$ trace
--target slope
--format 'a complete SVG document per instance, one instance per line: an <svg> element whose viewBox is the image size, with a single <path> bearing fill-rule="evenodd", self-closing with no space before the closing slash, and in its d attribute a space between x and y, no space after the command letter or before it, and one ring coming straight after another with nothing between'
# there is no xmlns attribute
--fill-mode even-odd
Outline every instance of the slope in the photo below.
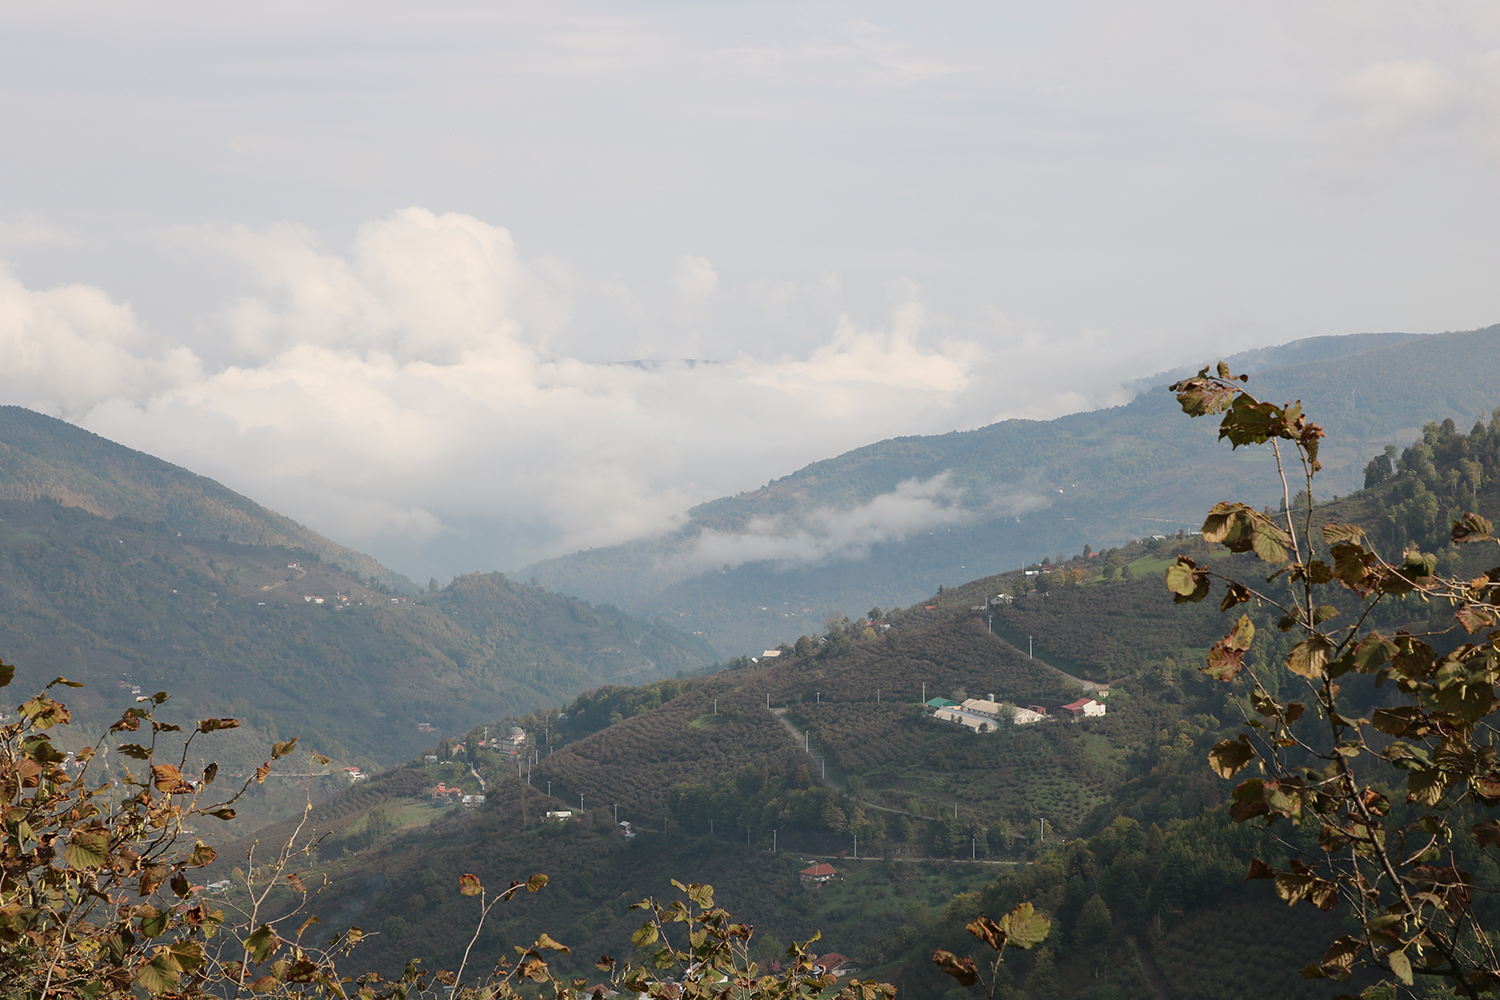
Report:
<svg viewBox="0 0 1500 1000"><path fill-rule="evenodd" d="M283 516L273 512L207 478L56 419L16 406L0 406L0 500L38 500L49 497L105 518L121 515L147 522L160 522L193 538L219 538L250 545L296 547L368 579L408 594L418 589L409 579L384 567L370 557L336 543Z"/></svg>
<svg viewBox="0 0 1500 1000"><path fill-rule="evenodd" d="M81 722L111 722L136 694L169 690L183 715L240 717L247 725L229 741L242 749L223 762L233 771L258 762L265 740L295 736L344 762L390 766L430 743L427 726L450 732L568 698L583 689L622 679L640 681L704 667L715 655L705 643L660 623L639 622L611 607L595 607L491 574L460 577L440 592L415 597L391 594L303 550L193 538L163 526L119 516L109 520L59 502L0 501L0 657L21 667L18 682L32 687L60 674L88 684L75 701Z"/></svg>
<svg viewBox="0 0 1500 1000"><path fill-rule="evenodd" d="M886 440L804 468L752 492L699 505L676 535L553 559L522 570L548 586L681 622L727 650L756 651L790 631L810 631L828 612L851 612L870 605L908 604L936 587L1051 555L1195 526L1201 510L1228 495L1275 503L1266 485L1267 453L1230 451L1205 424L1183 420L1169 393L1156 389L1123 406L1044 421L1009 420L973 431ZM1413 439L1427 420L1448 418L1467 423L1500 403L1500 327L1423 337L1356 337L1348 355L1323 342L1271 356L1315 358L1259 374L1257 391L1276 399L1300 398L1330 432L1324 488L1343 494L1362 487L1365 461L1388 443ZM749 537L775 558L736 564L717 554L736 552L735 540ZM901 483L928 483L927 506L902 501ZM882 503L907 516L882 519Z"/></svg>

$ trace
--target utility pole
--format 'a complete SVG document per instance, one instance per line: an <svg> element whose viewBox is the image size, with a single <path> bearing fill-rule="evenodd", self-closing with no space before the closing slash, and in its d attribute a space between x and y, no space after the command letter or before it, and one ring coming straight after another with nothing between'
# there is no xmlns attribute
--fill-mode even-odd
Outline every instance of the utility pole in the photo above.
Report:
<svg viewBox="0 0 1500 1000"><path fill-rule="evenodd" d="M857 846L857 833L853 837L853 857L856 861L858 859Z"/></svg>
<svg viewBox="0 0 1500 1000"><path fill-rule="evenodd" d="M547 793L550 798L551 792L551 786L552 782L549 780L547 783Z"/></svg>
<svg viewBox="0 0 1500 1000"><path fill-rule="evenodd" d="M820 705L821 697L821 693L819 690L816 694L816 699L815 703Z"/></svg>
<svg viewBox="0 0 1500 1000"><path fill-rule="evenodd" d="M716 717L717 713L717 700L715 697L713 700L713 713Z"/></svg>
<svg viewBox="0 0 1500 1000"><path fill-rule="evenodd" d="M618 803L613 804L613 809L614 821L618 824Z"/></svg>
<svg viewBox="0 0 1500 1000"><path fill-rule="evenodd" d="M925 680L922 683L922 702L925 704L927 700L925 696Z"/></svg>
<svg viewBox="0 0 1500 1000"><path fill-rule="evenodd" d="M955 800L954 811L954 815L955 821L958 817L958 804Z"/></svg>
<svg viewBox="0 0 1500 1000"><path fill-rule="evenodd" d="M778 830L773 829L773 849L772 853L776 853L777 849L777 840Z"/></svg>
<svg viewBox="0 0 1500 1000"><path fill-rule="evenodd" d="M1033 658L1033 637L1028 634L1028 659Z"/></svg>
<svg viewBox="0 0 1500 1000"><path fill-rule="evenodd" d="M971 861L977 859L976 838L971 834Z"/></svg>
<svg viewBox="0 0 1500 1000"><path fill-rule="evenodd" d="M823 758L818 758L820 762L820 777L826 780L826 760Z"/></svg>
<svg viewBox="0 0 1500 1000"><path fill-rule="evenodd" d="M804 746L805 752L810 752L810 738L808 732L804 732L804 736L805 748Z"/></svg>
<svg viewBox="0 0 1500 1000"><path fill-rule="evenodd" d="M580 792L580 812L582 812L584 808L584 795Z"/></svg>
<svg viewBox="0 0 1500 1000"><path fill-rule="evenodd" d="M768 692L766 695L766 706L769 711L770 708L770 695Z"/></svg>
<svg viewBox="0 0 1500 1000"><path fill-rule="evenodd" d="M877 688L877 704L881 703L880 702L881 696L881 692L879 688Z"/></svg>

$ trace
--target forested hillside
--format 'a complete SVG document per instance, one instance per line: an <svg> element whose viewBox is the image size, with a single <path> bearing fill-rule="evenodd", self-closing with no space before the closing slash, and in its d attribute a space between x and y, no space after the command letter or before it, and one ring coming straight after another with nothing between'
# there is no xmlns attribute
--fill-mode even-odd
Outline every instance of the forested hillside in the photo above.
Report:
<svg viewBox="0 0 1500 1000"><path fill-rule="evenodd" d="M1193 667L1225 629L1215 594L1201 604L1173 604L1161 585L1161 570L1181 552L1233 575L1251 576L1257 564L1219 556L1191 532L1086 552L946 589L912 606L830 621L820 636L786 637L778 657L737 660L720 674L639 686L609 685L521 722L536 735L534 767L476 749L440 743L435 764L416 763L319 807L313 820L333 835L321 858L338 880L327 901L339 916L385 929L380 961L457 947L431 930L463 921L466 905L448 887L468 869L496 881L548 870L554 885L481 936L482 947L496 950L536 924L563 929L582 976L594 953L631 954L629 901L647 893L666 894L668 878L713 882L737 917L757 926L757 954L769 961L787 938L822 930L826 949L849 954L909 996L937 1000L954 986L930 964L933 948L968 949L965 921L1030 900L1054 921L1043 948L1007 959L1000 995L1145 1000L1168 997L1328 997L1361 985L1308 982L1294 971L1317 959L1340 925L1307 907L1289 911L1243 873L1251 854L1276 865L1290 853L1316 851L1315 832L1230 823L1225 802L1232 784L1209 771L1204 758L1252 709L1246 682L1211 683ZM1442 522L1463 510L1497 511L1499 416L1465 434L1450 424L1429 424L1420 443L1371 468L1372 488L1319 510L1318 519L1382 521L1388 557L1412 541L1463 573L1492 551L1449 544ZM1051 710L1081 693L1056 667L1111 686L1104 718L1002 726L984 735L935 720L917 704L924 697L977 695ZM1292 639L1277 629L1270 608L1249 608L1262 636L1250 655L1272 692L1301 682L1279 665ZM423 804L428 781L466 781L471 764L487 780L485 805L475 812ZM1389 602L1374 614L1382 629L1428 630L1434 609L1410 597ZM1454 838L1455 862L1486 886L1500 881L1500 868L1468 838ZM818 857L830 859L839 877L818 893L798 888L794 873ZM1382 704L1382 691L1351 675L1345 682L1352 707L1367 712ZM572 812L564 823L543 820L544 810ZM1474 902L1492 920L1495 903L1487 896ZM629 839L614 820L633 823Z"/></svg>
<svg viewBox="0 0 1500 1000"><path fill-rule="evenodd" d="M612 679L647 680L700 669L715 658L707 644L661 623L655 625L490 574L460 577L439 592L400 596L320 560L304 550L195 539L166 527L119 516L110 520L55 502L0 501L0 657L21 667L18 682L32 687L60 674L88 684L74 701L82 721L110 720L140 692L170 691L183 715L239 717L247 726L229 738L247 748L225 765L248 764L262 741L295 735L341 761L396 763L431 742L419 725L450 733L493 718L536 709Z"/></svg>
<svg viewBox="0 0 1500 1000"><path fill-rule="evenodd" d="M937 588L1058 554L1117 545L1128 539L1196 527L1202 511L1228 495L1274 505L1266 452L1229 449L1208 426L1183 420L1170 394L1157 386L1124 406L1045 421L1009 420L972 431L886 440L804 468L753 491L699 505L680 533L550 560L520 571L552 588L679 621L729 652L756 652L789 630L810 631L830 611L852 613L871 604L909 604ZM1333 494L1361 489L1367 462L1390 444L1399 449L1419 437L1424 423L1447 418L1465 427L1500 404L1500 331L1499 327L1427 337L1361 338L1343 354L1325 344L1310 345L1305 359L1260 373L1256 380L1269 399L1301 399L1329 432L1321 483ZM912 480L925 481L944 474L953 507L944 518L906 532L885 533L826 556L701 569L692 556L705 533L778 529L791 536L802 530L814 545L820 527ZM1299 359L1289 344L1274 359ZM866 511L851 522L865 524L874 517Z"/></svg>

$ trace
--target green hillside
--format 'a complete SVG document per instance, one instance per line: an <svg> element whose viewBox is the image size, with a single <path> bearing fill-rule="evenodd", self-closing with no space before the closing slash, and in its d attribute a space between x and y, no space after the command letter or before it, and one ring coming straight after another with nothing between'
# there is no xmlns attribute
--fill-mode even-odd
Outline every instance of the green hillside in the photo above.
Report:
<svg viewBox="0 0 1500 1000"><path fill-rule="evenodd" d="M511 758L440 742L435 763L414 762L317 806L310 820L327 838L314 865L334 880L319 909L384 931L369 959L390 970L411 953L451 963L459 944L439 929L464 925L472 908L452 888L466 870L494 883L546 870L554 883L480 936L488 955L542 926L575 948L572 970L584 976L594 954L632 955L630 902L646 894L668 895L668 879L712 882L738 918L756 925L755 954L770 961L787 939L822 930L826 949L850 955L912 998L957 1000L951 982L930 964L933 948L968 949L965 921L1030 900L1054 920L1044 948L1007 959L1002 996L1131 1000L1171 997L1330 997L1361 985L1308 982L1296 974L1341 930L1338 920L1304 907L1287 911L1262 884L1244 882L1245 860L1314 851L1316 831L1230 823L1225 806L1231 784L1208 771L1205 755L1248 711L1246 683L1210 683L1192 667L1226 625L1213 600L1178 606L1165 595L1160 571L1179 551L1205 561L1213 552L1192 533L1142 541L949 587L913 606L831 623L822 637L787 638L778 657L739 660L720 674L587 692L561 710L521 720L538 739L528 782ZM1461 573L1494 556L1489 547L1449 545L1443 522L1460 510L1500 513L1500 415L1464 434L1453 423L1427 425L1421 442L1396 455L1389 477L1320 511L1319 518L1365 520L1391 554L1413 541ZM935 720L917 704L923 697L973 694L1051 709L1080 691L1058 668L1111 687L1104 718L1003 727L981 735ZM1261 630L1251 657L1272 690L1296 681L1277 665L1291 639L1276 630L1266 609L1250 609ZM1426 631L1432 609L1415 599L1392 602L1375 613L1381 628ZM436 780L479 788L468 767L486 780L482 809L430 804ZM1456 861L1483 886L1500 881L1500 867L1465 837L1453 840ZM794 872L819 858L831 862L839 876L819 893L799 889ZM1380 704L1378 690L1349 676L1352 706ZM1219 568L1249 577L1259 565L1228 556ZM546 821L546 810L570 810L568 822ZM1475 903L1490 920L1497 903L1487 896Z"/></svg>
<svg viewBox="0 0 1500 1000"><path fill-rule="evenodd" d="M119 516L109 520L58 502L0 501L0 657L20 665L18 681L32 687L60 674L88 684L75 700L82 721L101 722L117 716L138 686L144 694L167 689L184 714L240 717L248 726L232 736L247 747L225 765L249 764L264 740L297 735L339 761L390 766L432 742L420 726L446 733L564 699L607 681L643 681L699 669L715 658L711 647L662 623L652 624L489 574L460 577L439 592L407 597L373 586L303 550L191 538L168 527Z"/></svg>
<svg viewBox="0 0 1500 1000"><path fill-rule="evenodd" d="M699 505L679 534L584 552L530 566L520 574L556 589L673 620L729 651L755 653L790 631L811 631L830 610L852 614L870 605L909 604L938 588L1049 556L1197 526L1202 511L1227 495L1273 504L1266 451L1230 451L1208 424L1184 420L1170 394L1158 387L1119 407L1042 421L1009 420L972 431L886 440L806 467L756 490ZM1258 391L1275 400L1301 399L1329 432L1322 486L1331 493L1349 493L1363 487L1365 464L1389 443L1401 447L1418 438L1425 422L1450 418L1464 427L1500 404L1500 325L1476 331L1421 337L1355 337L1343 356L1326 343L1285 346L1266 361L1299 361L1257 374ZM759 562L690 576L681 558L706 531L740 532L754 519L781 518L794 527L811 509L847 510L893 491L906 479L927 480L942 473L962 494L962 518L873 545L850 558L802 566Z"/></svg>
<svg viewBox="0 0 1500 1000"><path fill-rule="evenodd" d="M247 545L295 547L306 550L363 578L409 594L418 590L409 579L384 567L370 557L336 543L283 516L269 510L207 478L53 418L16 406L0 406L0 500L37 501L48 497L106 518L124 516L149 523L158 522L191 538L222 538Z"/></svg>

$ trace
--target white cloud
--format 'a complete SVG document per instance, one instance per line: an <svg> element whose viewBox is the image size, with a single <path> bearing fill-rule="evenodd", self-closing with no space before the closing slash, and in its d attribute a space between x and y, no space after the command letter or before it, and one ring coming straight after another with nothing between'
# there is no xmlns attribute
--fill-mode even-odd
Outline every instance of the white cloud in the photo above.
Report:
<svg viewBox="0 0 1500 1000"><path fill-rule="evenodd" d="M951 485L949 473L945 472L924 481L913 479L900 483L895 490L847 509L825 506L779 516L752 519L740 532L704 530L662 560L664 568L673 576L686 577L726 565L737 566L745 562L770 561L787 568L867 557L873 545L899 540L938 527L965 523L974 515L963 506L963 491Z"/></svg>
<svg viewBox="0 0 1500 1000"><path fill-rule="evenodd" d="M898 308L887 329L863 329L847 319L807 354L763 361L744 354L719 363L616 364L547 356L539 346L567 317L567 299L518 255L508 231L466 216L412 208L360 227L346 255L320 251L309 231L288 225L214 232L193 238L248 267L257 288L225 309L224 324L241 354L237 362L206 371L185 346L161 348L128 309L94 288L29 291L7 273L0 284L8 362L5 395L62 412L100 433L178 462L417 574L520 565L531 558L667 530L691 504L751 486L813 459L899 432L948 429L945 413L968 385L967 372L981 353L972 343L924 341L922 309L913 302ZM676 276L696 295L713 294L719 282L709 261L690 258ZM906 494L870 510L884 517L935 503L932 492Z"/></svg>
<svg viewBox="0 0 1500 1000"><path fill-rule="evenodd" d="M113 302L101 289L76 284L40 291L29 290L0 262L0 393L9 401L56 413L75 414L110 397L144 398L154 391L198 376L197 358L186 347L160 347L142 331L130 306Z"/></svg>

